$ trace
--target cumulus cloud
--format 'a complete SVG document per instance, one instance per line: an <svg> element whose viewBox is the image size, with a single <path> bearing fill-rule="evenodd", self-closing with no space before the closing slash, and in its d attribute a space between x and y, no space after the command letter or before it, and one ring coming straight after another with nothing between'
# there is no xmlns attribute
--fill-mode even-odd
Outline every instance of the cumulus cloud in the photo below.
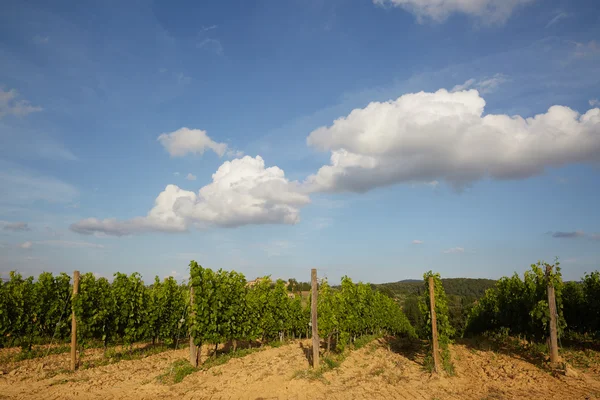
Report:
<svg viewBox="0 0 600 400"><path fill-rule="evenodd" d="M188 175L186 177L187 180L191 181L195 181L197 178L196 176L190 173L188 173Z"/></svg>
<svg viewBox="0 0 600 400"><path fill-rule="evenodd" d="M3 230L11 231L15 232L22 231L27 231L31 230L27 223L25 222L11 222L13 223L5 222L1 222L0 220L0 225L3 225Z"/></svg>
<svg viewBox="0 0 600 400"><path fill-rule="evenodd" d="M30 249L32 247L33 243L31 241L27 241L25 242L20 244L19 247L23 249Z"/></svg>
<svg viewBox="0 0 600 400"><path fill-rule="evenodd" d="M43 110L41 107L33 106L26 100L17 100L19 95L17 91L13 89L6 91L0 87L0 119L7 115L11 115L19 117L25 116L34 112L38 112Z"/></svg>
<svg viewBox="0 0 600 400"><path fill-rule="evenodd" d="M477 89L481 94L485 94L490 93L494 91L503 83L507 82L508 78L502 74L498 73L493 76L485 78L478 80L472 78L466 81L462 84L457 85L453 87L452 92L463 91L469 89Z"/></svg>
<svg viewBox="0 0 600 400"><path fill-rule="evenodd" d="M413 240L412 243L413 244L419 245L425 243L421 240Z"/></svg>
<svg viewBox="0 0 600 400"><path fill-rule="evenodd" d="M161 134L157 139L172 157L181 157L191 153L192 154L203 155L207 149L214 151L218 156L223 156L228 148L227 144L215 142L208 136L206 131L198 129L190 129L185 126L173 132Z"/></svg>
<svg viewBox="0 0 600 400"><path fill-rule="evenodd" d="M452 92L442 89L434 93L423 92L407 94L386 102L373 102L362 109L355 109L349 115L336 119L331 126L323 126L312 132L307 139L308 145L318 150L331 152L330 164L320 168L317 173L308 177L305 183L308 191L335 192L364 192L378 187L400 183L421 183L445 180L458 190L480 179L514 180L527 178L541 173L548 167L557 167L577 163L592 163L600 161L600 108L594 108L581 115L568 107L553 106L545 113L528 118L499 114L483 115L485 102L477 90Z"/></svg>
<svg viewBox="0 0 600 400"><path fill-rule="evenodd" d="M580 231L576 231L566 232L560 231L552 232L551 234L553 238L575 238L584 237L586 232L578 230Z"/></svg>
<svg viewBox="0 0 600 400"><path fill-rule="evenodd" d="M287 181L283 170L275 166L266 168L264 161L260 156L252 157L246 156L240 159L224 162L212 176L213 182L201 188L198 193L184 190L175 185L170 185L156 198L154 206L145 217L138 217L128 220L87 218L70 226L71 230L84 234L100 232L110 235L120 236L152 231L173 232L184 232L192 225L213 225L223 227L235 227L252 224L294 224L299 222L299 208L310 202L308 195L302 192L299 183Z"/></svg>
<svg viewBox="0 0 600 400"><path fill-rule="evenodd" d="M441 22L447 19L451 14L464 14L492 23L504 23L512 14L517 7L533 2L533 0L373 0L374 5L399 7L415 15L418 21L431 20L437 22Z"/></svg>
<svg viewBox="0 0 600 400"><path fill-rule="evenodd" d="M443 253L449 254L464 253L465 251L465 249L461 247L455 247L443 251Z"/></svg>

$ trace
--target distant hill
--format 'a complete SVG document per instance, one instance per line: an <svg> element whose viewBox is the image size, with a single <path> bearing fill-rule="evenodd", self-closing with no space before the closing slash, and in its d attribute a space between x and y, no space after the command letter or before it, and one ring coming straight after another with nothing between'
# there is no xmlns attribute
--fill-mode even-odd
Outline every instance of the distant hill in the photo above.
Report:
<svg viewBox="0 0 600 400"><path fill-rule="evenodd" d="M480 298L488 288L494 287L497 281L490 279L454 278L444 278L442 281L446 294L464 297L469 297ZM372 286L386 293L391 294L395 297L405 298L406 296L419 294L423 288L423 280L418 280L410 279L396 282L377 284L372 284Z"/></svg>

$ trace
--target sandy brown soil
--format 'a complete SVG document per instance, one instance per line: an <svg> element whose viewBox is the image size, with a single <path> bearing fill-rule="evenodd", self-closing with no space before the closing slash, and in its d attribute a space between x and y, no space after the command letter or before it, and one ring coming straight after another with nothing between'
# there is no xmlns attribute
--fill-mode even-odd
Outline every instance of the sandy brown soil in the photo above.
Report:
<svg viewBox="0 0 600 400"><path fill-rule="evenodd" d="M305 352L309 342L297 342L277 348L269 348L187 376L181 383L168 385L160 382L156 378L169 369L173 362L188 356L188 349L172 350L137 360L121 361L114 364L81 370L74 373L60 372L68 366L69 354L52 355L43 359L29 360L0 366L4 373L0 377L0 399L254 399L422 399L585 399L600 398L600 376L594 368L591 373L579 370L576 377L553 375L524 360L490 351L479 351L463 345L454 345L451 349L457 376L436 378L423 371L421 355L379 339L359 350L352 352L340 366L323 374L322 379L310 380L293 376L309 368ZM101 350L96 353L88 353L87 358L101 357Z"/></svg>

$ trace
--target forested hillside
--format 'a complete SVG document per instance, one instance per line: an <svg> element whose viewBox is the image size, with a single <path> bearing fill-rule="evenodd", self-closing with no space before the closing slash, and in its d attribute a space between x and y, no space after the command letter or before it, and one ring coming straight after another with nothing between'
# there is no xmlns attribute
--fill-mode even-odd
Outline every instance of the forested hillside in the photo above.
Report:
<svg viewBox="0 0 600 400"><path fill-rule="evenodd" d="M495 286L498 281L487 279L451 278L441 279L447 298L450 323L455 329L456 334L460 336L464 330L467 318L477 299L482 298L486 290ZM396 299L403 308L403 310L413 326L418 327L423 325L423 315L419 309L419 297L423 289L423 280L404 280L402 281L379 284L372 284L372 287Z"/></svg>

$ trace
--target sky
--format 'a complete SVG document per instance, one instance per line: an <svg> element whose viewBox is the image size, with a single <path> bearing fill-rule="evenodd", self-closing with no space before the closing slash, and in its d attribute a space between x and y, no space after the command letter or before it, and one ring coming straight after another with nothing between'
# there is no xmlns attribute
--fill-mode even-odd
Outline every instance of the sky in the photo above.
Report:
<svg viewBox="0 0 600 400"><path fill-rule="evenodd" d="M148 282L156 275L186 279L192 258L205 267L240 271L249 279L265 275L309 281L311 267L334 282L346 274L357 281L384 282L419 278L430 269L446 277L496 278L526 271L533 262L560 260L564 279L574 280L600 267L600 10L596 0L320 0L168 2L164 0L118 2L10 1L0 4L0 274L15 270L25 275L78 270L110 278L116 272L140 272Z"/></svg>

